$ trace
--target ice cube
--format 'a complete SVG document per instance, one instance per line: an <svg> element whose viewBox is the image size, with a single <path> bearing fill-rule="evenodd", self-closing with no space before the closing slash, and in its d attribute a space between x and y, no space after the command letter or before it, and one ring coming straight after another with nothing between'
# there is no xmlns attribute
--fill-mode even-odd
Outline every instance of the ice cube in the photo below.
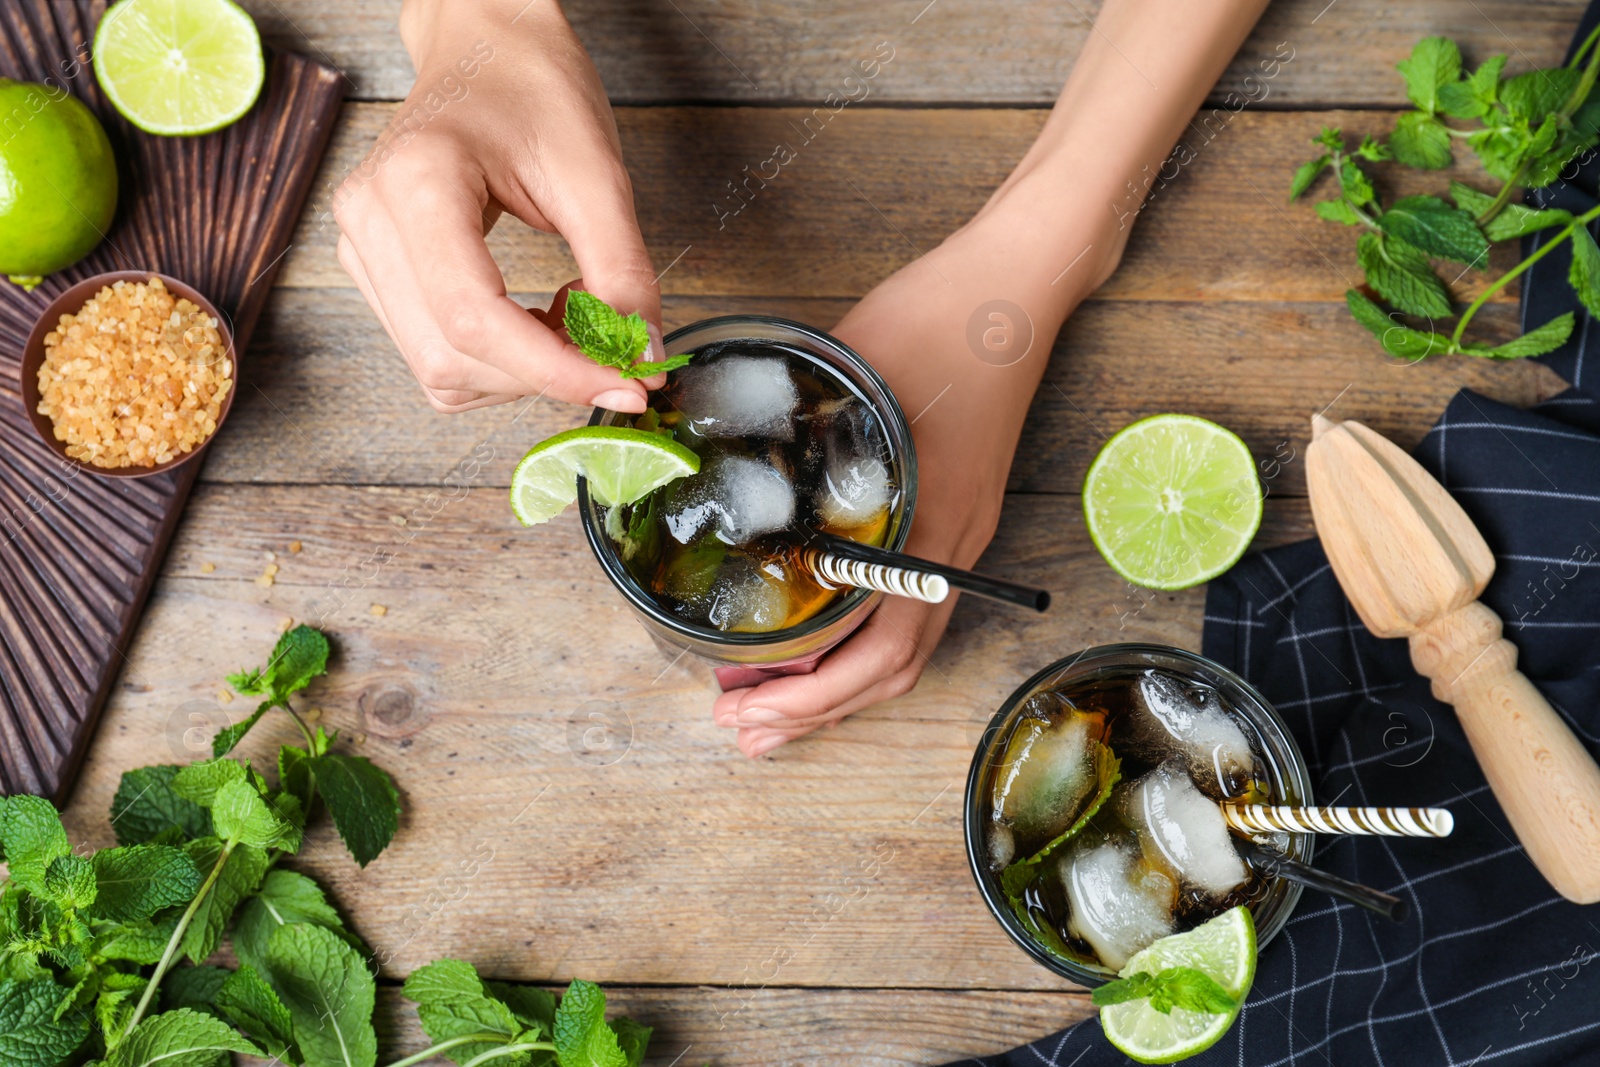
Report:
<svg viewBox="0 0 1600 1067"><path fill-rule="evenodd" d="M1096 733L1087 719L1076 714L1069 706L1058 719L1047 719L1029 714L1020 719L1009 741L997 778L994 794L996 820L1006 820L1022 840L1036 849L1065 830L1074 822L1097 785L1093 756Z"/></svg>
<svg viewBox="0 0 1600 1067"><path fill-rule="evenodd" d="M862 527L879 521L893 501L895 487L889 468L880 460L872 457L852 458L830 457L824 471L816 496L817 511L823 522L832 527Z"/></svg>
<svg viewBox="0 0 1600 1067"><path fill-rule="evenodd" d="M1171 869L1182 883L1218 899L1247 879L1248 872L1234 845L1226 823L1216 801L1200 793L1181 766L1168 763L1119 788L1114 801L1136 833L1148 859Z"/></svg>
<svg viewBox="0 0 1600 1067"><path fill-rule="evenodd" d="M1233 795L1250 781L1255 757L1243 730L1214 694L1202 689L1188 689L1172 676L1153 670L1142 675L1133 690L1135 709L1132 751L1151 762L1159 762L1175 754L1186 759L1191 777L1198 783L1215 786L1222 796Z"/></svg>
<svg viewBox="0 0 1600 1067"><path fill-rule="evenodd" d="M757 560L731 553L718 573L709 593L708 619L713 626L728 632L767 632L781 627L789 609L789 598L781 566L775 562Z"/></svg>
<svg viewBox="0 0 1600 1067"><path fill-rule="evenodd" d="M1133 844L1121 838L1110 838L1098 844L1086 842L1073 848L1060 861L1060 874L1070 902L1069 932L1089 943L1102 963L1114 970L1121 968L1133 954L1173 932L1177 885L1161 870L1143 862Z"/></svg>
<svg viewBox="0 0 1600 1067"><path fill-rule="evenodd" d="M991 822L988 828L987 842L991 869L997 871L1001 870L1010 864L1015 857L1015 837L1010 827L1003 822Z"/></svg>
<svg viewBox="0 0 1600 1067"><path fill-rule="evenodd" d="M711 524L715 522L719 538L735 546L786 527L794 517L795 501L793 486L784 474L763 461L749 457L729 455L712 458L697 477L679 480L669 492L663 516L670 535L684 545L696 539Z"/></svg>
<svg viewBox="0 0 1600 1067"><path fill-rule="evenodd" d="M792 442L795 432L794 413L800 398L786 361L782 358L735 355L728 355L703 363L693 363L680 375L675 402L685 415L691 432L704 437L753 437Z"/></svg>

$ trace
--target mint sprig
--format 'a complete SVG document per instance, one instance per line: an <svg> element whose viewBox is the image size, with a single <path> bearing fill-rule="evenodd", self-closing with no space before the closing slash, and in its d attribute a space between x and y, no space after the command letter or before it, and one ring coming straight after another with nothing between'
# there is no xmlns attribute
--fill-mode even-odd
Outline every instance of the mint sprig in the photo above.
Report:
<svg viewBox="0 0 1600 1067"><path fill-rule="evenodd" d="M1187 967L1171 967L1156 973L1136 972L1124 978L1111 981L1093 991L1091 1000L1098 1008L1137 999L1148 999L1152 1009L1168 1015L1175 1007L1206 1014L1225 1015L1237 1008L1238 1000L1211 977L1196 969Z"/></svg>
<svg viewBox="0 0 1600 1067"><path fill-rule="evenodd" d="M646 321L637 312L623 316L603 300L586 291L573 289L568 292L563 324L571 341L587 357L598 364L616 368L623 379L637 379L681 368L692 359L692 353L675 355L658 362L640 361L649 344L649 336Z"/></svg>
<svg viewBox="0 0 1600 1067"><path fill-rule="evenodd" d="M1486 302L1555 248L1570 240L1573 260L1568 282L1590 313L1600 312L1600 250L1586 227L1600 216L1600 207L1577 217L1561 209L1536 210L1514 202L1522 189L1543 187L1556 180L1573 159L1600 142L1600 98L1594 91L1600 72L1600 31L1595 30L1564 67L1505 75L1506 56L1493 56L1468 73L1456 43L1444 37L1424 38L1398 66L1415 109L1399 117L1386 143L1366 137L1352 150L1341 129L1325 127L1314 141L1320 153L1297 169L1290 182L1290 200L1300 198L1331 173L1333 194L1314 206L1322 219L1366 230L1357 243L1357 259L1372 292L1396 310L1389 312L1355 289L1346 294L1352 315L1394 356L1413 361L1437 354L1457 354L1501 360L1540 355L1562 346L1572 333L1573 316L1563 314L1509 342L1493 345L1465 341L1466 329ZM1364 165L1388 162L1428 171L1450 166L1456 141L1473 150L1486 171L1503 183L1496 194L1484 193L1456 181L1449 185L1450 202L1433 195L1408 196L1386 206ZM1487 271L1491 245L1543 231L1551 234L1534 253L1486 286L1450 325L1455 312L1448 287L1430 261L1449 260Z"/></svg>
<svg viewBox="0 0 1600 1067"><path fill-rule="evenodd" d="M354 856L365 863L394 836L399 794L387 775L366 760L329 751L335 738L319 728L305 733L306 748L284 745L278 752L276 784L245 761L223 756L182 766L142 767L125 772L111 807L118 847L75 850L52 803L32 796L0 797L0 859L9 871L0 888L0 1063L8 1067L67 1067L93 1061L111 1067L228 1063L231 1053L266 1056L293 1067L378 1067L373 956L311 877L278 865L299 850L314 800L324 799ZM485 1067L639 1067L651 1030L625 1018L605 1020L605 995L593 984L575 980L563 998L538 988L481 980L470 964L447 959L417 970L404 989L434 1045L386 1066L409 1067L441 1057ZM266 667L235 675L237 685L294 714L286 699L325 671L329 644L319 632L302 627L284 638ZM237 970L206 964L230 937Z"/></svg>

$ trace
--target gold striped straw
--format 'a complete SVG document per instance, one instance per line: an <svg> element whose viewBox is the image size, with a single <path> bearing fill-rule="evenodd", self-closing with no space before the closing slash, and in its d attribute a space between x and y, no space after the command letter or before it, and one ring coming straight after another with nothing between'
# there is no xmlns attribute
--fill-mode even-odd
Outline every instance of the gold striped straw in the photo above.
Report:
<svg viewBox="0 0 1600 1067"><path fill-rule="evenodd" d="M831 585L863 588L933 604L942 603L949 595L949 584L943 576L850 559L817 549L807 549L803 551L804 562L818 578Z"/></svg>
<svg viewBox="0 0 1600 1067"><path fill-rule="evenodd" d="M1283 831L1317 833L1439 838L1449 836L1453 829L1453 816L1449 810L1437 808L1367 807L1311 807L1223 803L1221 808L1227 822L1232 828L1248 833Z"/></svg>

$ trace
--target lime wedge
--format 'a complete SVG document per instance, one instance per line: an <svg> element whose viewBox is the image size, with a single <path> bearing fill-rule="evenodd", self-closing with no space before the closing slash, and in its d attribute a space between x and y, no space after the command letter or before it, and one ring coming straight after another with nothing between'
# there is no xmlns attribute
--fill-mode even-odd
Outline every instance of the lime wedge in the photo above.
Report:
<svg viewBox="0 0 1600 1067"><path fill-rule="evenodd" d="M1188 932L1165 937L1134 955L1118 973L1123 979L1136 972L1158 973L1172 967L1191 967L1210 976L1238 1001L1233 1011L1218 1015L1174 1007L1168 1015L1153 1009L1147 999L1136 999L1100 1008L1100 1023L1110 1043L1139 1063L1162 1064L1184 1059L1212 1046L1231 1026L1247 996L1255 973L1257 955L1254 922L1248 909L1240 905Z"/></svg>
<svg viewBox="0 0 1600 1067"><path fill-rule="evenodd" d="M623 427L584 427L562 432L538 444L525 455L513 473L510 494L511 509L525 526L547 523L577 499L577 477L586 477L591 495L603 506L612 507L632 503L674 480L699 472L700 460L692 451L660 434Z"/></svg>
<svg viewBox="0 0 1600 1067"><path fill-rule="evenodd" d="M1179 590L1207 581L1228 570L1246 550L1262 519L1262 496L1251 453L1234 433L1201 418L1178 414L1161 414L1130 424L1111 438L1091 464L1083 487L1083 506L1091 540L1111 567L1129 582L1152 589Z"/></svg>
<svg viewBox="0 0 1600 1067"><path fill-rule="evenodd" d="M250 16L230 0L122 0L107 11L96 30L93 65L100 85L115 108L140 130L157 135L187 136L213 132L238 120L252 107L264 83L265 69L259 34Z"/></svg>

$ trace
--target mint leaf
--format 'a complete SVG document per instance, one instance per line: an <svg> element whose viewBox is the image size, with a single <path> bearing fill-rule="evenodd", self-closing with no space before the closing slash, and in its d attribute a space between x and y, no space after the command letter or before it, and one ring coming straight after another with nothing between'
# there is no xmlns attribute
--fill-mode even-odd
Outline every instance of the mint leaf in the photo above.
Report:
<svg viewBox="0 0 1600 1067"><path fill-rule="evenodd" d="M476 971L470 964L454 959L442 959L426 965L407 978L403 988L403 996L417 1003L419 1020L424 1031L435 1044L454 1038L477 1033L495 1033L503 1036L502 1044L511 1042L525 1028L508 1006L488 994ZM447 1050L445 1055L459 1065L497 1047L487 1042L472 1042ZM496 1057L496 1062L519 1067L532 1061L530 1051Z"/></svg>
<svg viewBox="0 0 1600 1067"><path fill-rule="evenodd" d="M186 1008L145 1017L130 1035L105 1058L106 1067L215 1067L221 1053L232 1052L259 1055L261 1051L226 1023L214 1016Z"/></svg>
<svg viewBox="0 0 1600 1067"><path fill-rule="evenodd" d="M43 798L25 795L0 798L0 857L7 863L10 879L23 888L38 895L46 895L44 882L46 872L53 861L70 853L71 847L54 805Z"/></svg>
<svg viewBox="0 0 1600 1067"><path fill-rule="evenodd" d="M1156 989L1151 998L1151 1007L1168 1014L1173 1007L1206 1014L1221 1015L1232 1012L1238 1005L1238 1000L1210 976L1194 968L1180 966L1163 970L1156 977Z"/></svg>
<svg viewBox="0 0 1600 1067"><path fill-rule="evenodd" d="M79 856L68 854L55 858L46 869L43 881L43 895L63 909L74 911L88 908L95 902L97 891L94 868L90 861Z"/></svg>
<svg viewBox="0 0 1600 1067"><path fill-rule="evenodd" d="M1450 39L1435 36L1422 39L1414 48L1409 58L1397 64L1396 68L1404 76L1408 96L1419 109L1431 113L1439 109L1439 91L1444 85L1459 80L1461 69L1461 58L1458 46Z"/></svg>
<svg viewBox="0 0 1600 1067"><path fill-rule="evenodd" d="M176 765L157 765L133 769L123 774L111 806L111 825L120 844L129 845L147 843L167 830L176 829L186 838L204 837L212 833L210 817L206 810L175 792L170 784L181 768Z"/></svg>
<svg viewBox="0 0 1600 1067"><path fill-rule="evenodd" d="M204 879L191 858L178 848L160 845L139 845L98 850L91 858L99 892L90 915L94 918L126 923L148 919L161 909L190 901Z"/></svg>
<svg viewBox="0 0 1600 1067"><path fill-rule="evenodd" d="M1578 226L1573 228L1571 239L1572 246L1571 265L1569 272L1569 281L1580 301L1592 316L1600 317L1600 250L1587 226Z"/></svg>
<svg viewBox="0 0 1600 1067"><path fill-rule="evenodd" d="M1464 349L1466 354L1500 360L1525 358L1544 354L1560 347L1570 336L1575 323L1572 311L1557 316L1541 326L1503 344L1489 348L1470 346Z"/></svg>
<svg viewBox="0 0 1600 1067"><path fill-rule="evenodd" d="M159 993L161 1011L189 1008L216 1016L215 1001L218 993L232 972L222 967L202 965L175 967L163 978Z"/></svg>
<svg viewBox="0 0 1600 1067"><path fill-rule="evenodd" d="M273 696L282 704L289 695L305 688L315 678L325 674L330 651L328 639L322 632L310 626L301 624L283 634L277 643L264 673L265 678Z"/></svg>
<svg viewBox="0 0 1600 1067"><path fill-rule="evenodd" d="M94 955L107 960L123 960L144 965L151 965L159 961L176 925L178 916L174 915L159 924L149 920L139 922L119 924L101 932L97 937L94 947Z"/></svg>
<svg viewBox="0 0 1600 1067"><path fill-rule="evenodd" d="M267 695L269 690L264 674L264 669L258 668L253 670L238 672L224 676L227 682L238 694L248 696L256 696Z"/></svg>
<svg viewBox="0 0 1600 1067"><path fill-rule="evenodd" d="M1341 161L1339 169L1339 180L1345 199L1355 206L1360 207L1372 202L1375 198L1375 191L1364 171L1354 162L1348 158Z"/></svg>
<svg viewBox="0 0 1600 1067"><path fill-rule="evenodd" d="M1516 202L1508 202L1488 223L1481 225L1486 237L1493 243L1521 237L1540 230L1571 222L1573 215L1564 209L1535 209ZM1457 206L1476 217L1481 217L1493 204L1495 198L1458 182L1452 182L1450 188L1451 196Z"/></svg>
<svg viewBox="0 0 1600 1067"><path fill-rule="evenodd" d="M604 993L597 984L574 979L562 997L556 1013L553 1039L561 1067L628 1067L628 1057L619 1044L617 1035L604 1021L606 1003Z"/></svg>
<svg viewBox="0 0 1600 1067"><path fill-rule="evenodd" d="M1355 152L1357 156L1372 162L1379 162L1386 161L1392 158L1392 153L1386 145L1377 141L1369 135L1364 135Z"/></svg>
<svg viewBox="0 0 1600 1067"><path fill-rule="evenodd" d="M1446 354L1452 351L1450 339L1440 334L1413 329L1393 319L1354 288L1346 292L1347 304L1356 320L1376 336L1387 352L1400 358L1415 362L1432 355Z"/></svg>
<svg viewBox="0 0 1600 1067"><path fill-rule="evenodd" d="M266 852L246 844L238 844L233 848L218 877L198 906L181 944L182 951L193 963L200 964L215 951L226 925L240 902L257 887L269 865ZM182 848L203 874L208 875L223 853L223 842L214 836L186 843Z"/></svg>
<svg viewBox="0 0 1600 1067"><path fill-rule="evenodd" d="M1499 100L1511 118L1526 120L1530 127L1544 121L1546 117L1559 110L1573 94L1581 77L1581 72L1575 69L1562 67L1550 69L1529 71L1506 80L1499 87Z"/></svg>
<svg viewBox="0 0 1600 1067"><path fill-rule="evenodd" d="M54 1018L54 1011L67 991L48 978L38 978L27 981L0 980L0 1062L10 1067L54 1067L68 1060L89 1035L90 1027L87 1017L80 1013L70 1013L59 1020Z"/></svg>
<svg viewBox="0 0 1600 1067"><path fill-rule="evenodd" d="M226 756L261 719L268 711L277 706L273 701L269 700L261 703L248 717L221 730L214 736L212 745L214 757Z"/></svg>
<svg viewBox="0 0 1600 1067"><path fill-rule="evenodd" d="M1156 975L1146 972L1134 972L1126 977L1110 981L1092 991L1091 998L1093 1004L1098 1007L1105 1007L1133 1000L1148 998L1154 990L1156 983Z"/></svg>
<svg viewBox="0 0 1600 1067"><path fill-rule="evenodd" d="M306 760L331 814L340 836L359 865L365 867L383 851L397 833L400 810L399 793L391 777L364 757L332 752Z"/></svg>
<svg viewBox="0 0 1600 1067"><path fill-rule="evenodd" d="M644 352L649 342L646 322L637 312L624 317L601 299L586 291L573 289L568 292L563 323L571 340L589 359L602 365L621 368L629 366Z"/></svg>
<svg viewBox="0 0 1600 1067"><path fill-rule="evenodd" d="M1359 225L1363 220L1353 207L1343 199L1333 199L1319 202L1315 206L1316 213L1325 220L1349 226Z"/></svg>
<svg viewBox="0 0 1600 1067"><path fill-rule="evenodd" d="M93 1004L94 1019L100 1029L108 1051L114 1050L127 1033L137 999L142 995L146 982L141 976L114 972L104 974L100 990Z"/></svg>
<svg viewBox="0 0 1600 1067"><path fill-rule="evenodd" d="M217 790L213 798L212 815L218 837L263 849L277 848L292 851L299 847L301 834L299 828L268 804L254 785L246 781L230 781Z"/></svg>
<svg viewBox="0 0 1600 1067"><path fill-rule="evenodd" d="M1423 169L1439 169L1449 166L1452 161L1449 135L1444 125L1427 113L1413 110L1400 116L1388 142L1395 159L1406 165Z"/></svg>
<svg viewBox="0 0 1600 1067"><path fill-rule="evenodd" d="M228 782L245 782L248 778L248 771L245 765L230 759L216 758L210 760L198 761L181 767L171 780L171 787L177 795L204 808L211 808L217 791Z"/></svg>
<svg viewBox="0 0 1600 1067"><path fill-rule="evenodd" d="M365 948L355 936L347 931L337 911L328 903L321 887L308 876L282 869L274 869L268 873L255 893L245 901L238 914L231 937L232 946L240 961L261 971L266 969L267 947L272 933L285 924L302 923L324 927L334 932L360 953Z"/></svg>
<svg viewBox="0 0 1600 1067"><path fill-rule="evenodd" d="M1488 243L1471 215L1433 196L1410 196L1399 200L1377 219L1379 228L1429 254L1470 264L1487 261Z"/></svg>
<svg viewBox="0 0 1600 1067"><path fill-rule="evenodd" d="M1478 155L1485 169L1493 176L1503 181L1510 180L1520 165L1528 139L1525 123L1522 129L1495 126L1473 131L1467 138L1467 143Z"/></svg>
<svg viewBox="0 0 1600 1067"><path fill-rule="evenodd" d="M1489 57L1468 79L1442 86L1439 93L1440 110L1453 117L1467 119L1483 117L1497 101L1501 76L1507 57L1503 55Z"/></svg>
<svg viewBox="0 0 1600 1067"><path fill-rule="evenodd" d="M487 993L506 1004L524 1027L548 1038L553 1035L556 999L550 991L534 987L486 980L483 984Z"/></svg>
<svg viewBox="0 0 1600 1067"><path fill-rule="evenodd" d="M624 379L642 378L675 370L687 365L694 358L691 352L668 357L664 360L658 362L640 361L628 367L620 368L619 372Z"/></svg>
<svg viewBox="0 0 1600 1067"><path fill-rule="evenodd" d="M616 1034L619 1046L623 1051L628 1067L639 1067L643 1060L653 1028L640 1024L628 1017L620 1017L612 1021L611 1025Z"/></svg>
<svg viewBox="0 0 1600 1067"><path fill-rule="evenodd" d="M1290 201L1297 199L1307 191L1316 179L1328 166L1332 157L1326 153L1302 164L1296 171L1291 181L1289 196Z"/></svg>
<svg viewBox="0 0 1600 1067"><path fill-rule="evenodd" d="M291 1064L301 1064L301 1058L293 1036L293 1023L289 1012L275 992L252 966L245 965L227 976L216 993L215 1004L224 1016L265 1050L268 1055Z"/></svg>
<svg viewBox="0 0 1600 1067"><path fill-rule="evenodd" d="M319 926L295 923L279 927L271 936L267 945L265 974L292 1018L293 1032L307 1067L374 1067L377 1047L372 1022L376 985L363 959L333 932Z"/></svg>
<svg viewBox="0 0 1600 1067"><path fill-rule="evenodd" d="M1369 284L1386 300L1408 314L1432 318L1442 318L1451 315L1451 305L1445 285L1433 270L1426 254L1398 239L1377 233L1363 233L1358 240L1357 257Z"/></svg>

